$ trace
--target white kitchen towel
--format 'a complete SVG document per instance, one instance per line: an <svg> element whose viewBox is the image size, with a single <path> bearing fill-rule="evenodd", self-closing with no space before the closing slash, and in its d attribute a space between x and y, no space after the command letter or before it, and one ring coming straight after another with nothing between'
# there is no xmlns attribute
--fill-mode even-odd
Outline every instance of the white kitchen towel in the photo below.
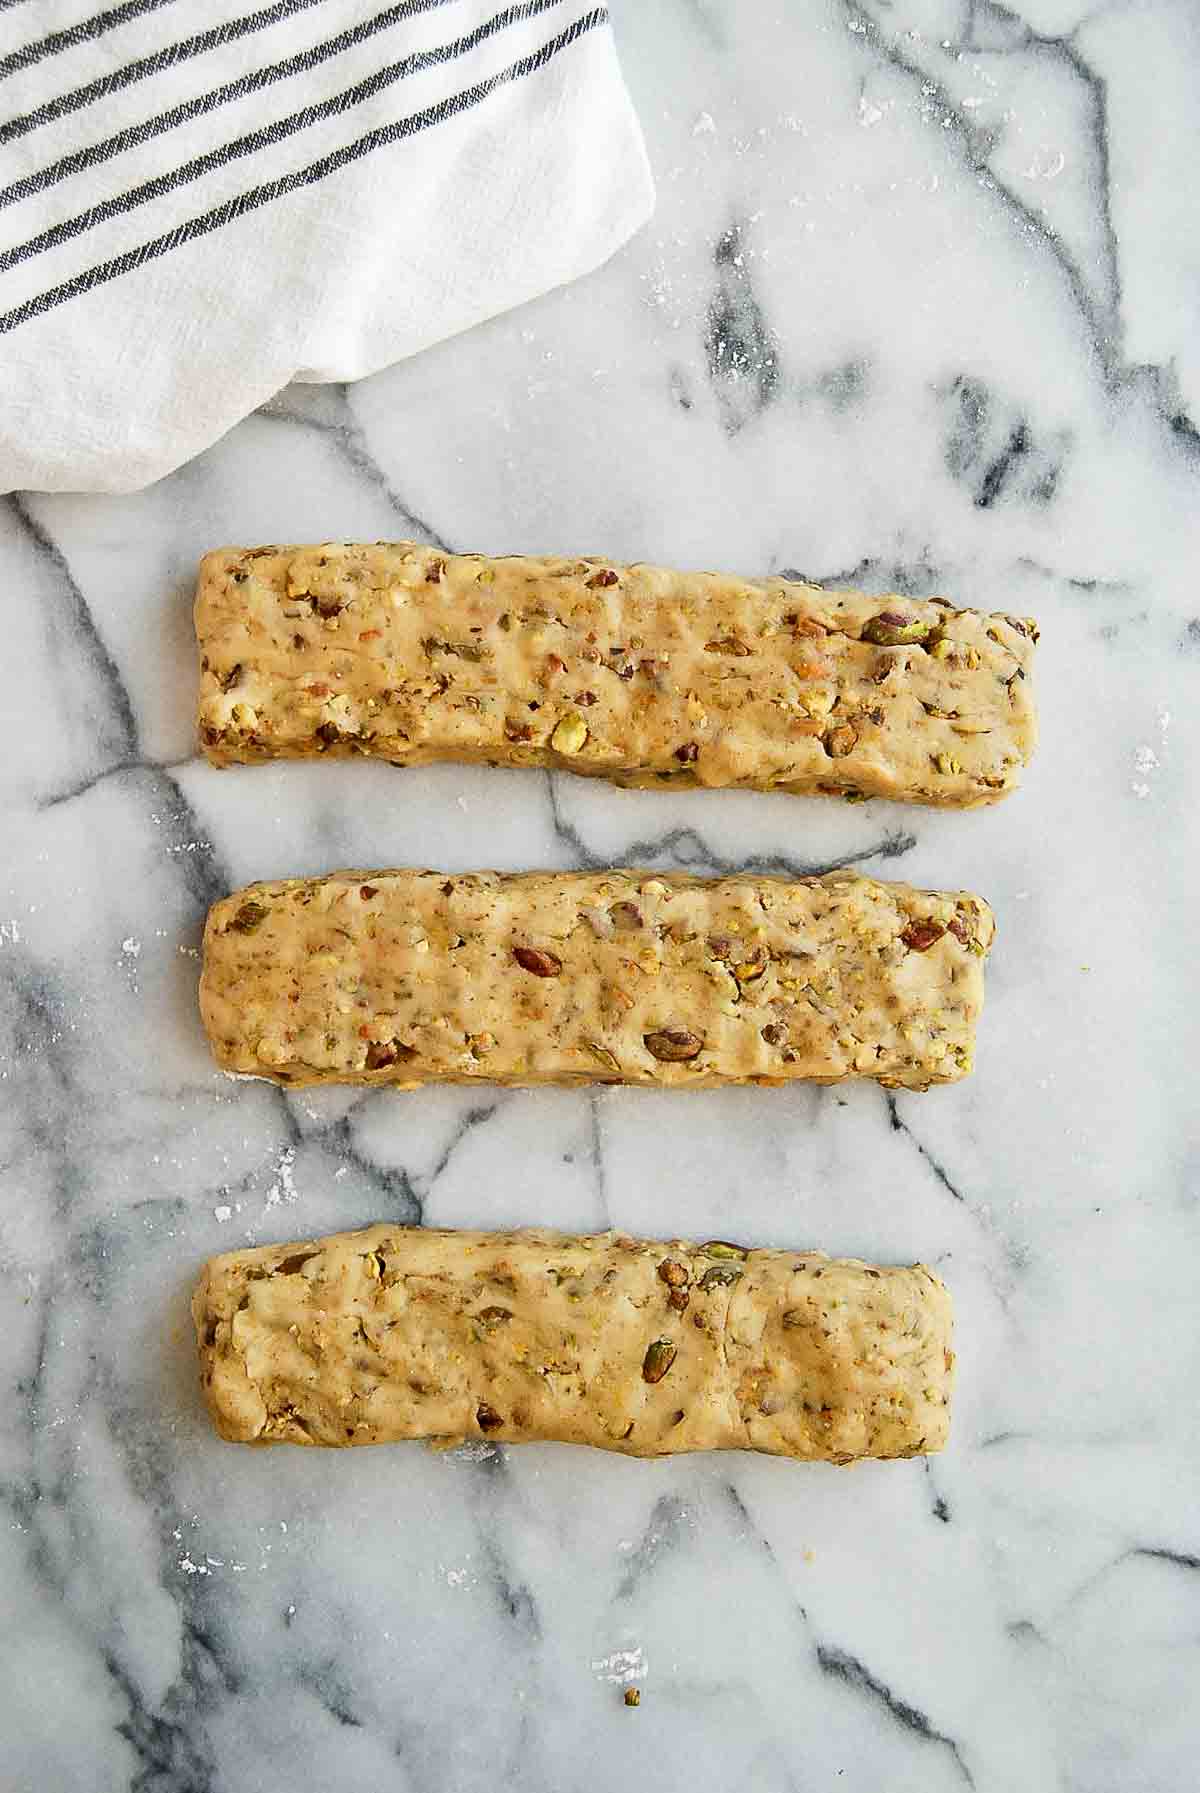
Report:
<svg viewBox="0 0 1200 1793"><path fill-rule="evenodd" d="M641 135L617 62L606 7L583 0L399 0L277 0L254 11L234 0L131 0L85 15L86 0L0 0L0 490L136 490L188 460L290 380L352 381L593 269L611 255L650 215L654 194Z"/></svg>

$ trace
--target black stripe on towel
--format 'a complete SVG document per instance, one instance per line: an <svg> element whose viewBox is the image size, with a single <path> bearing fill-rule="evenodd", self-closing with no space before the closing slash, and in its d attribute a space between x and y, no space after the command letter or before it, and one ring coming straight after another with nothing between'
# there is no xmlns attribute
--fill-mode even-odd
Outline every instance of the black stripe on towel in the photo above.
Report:
<svg viewBox="0 0 1200 1793"><path fill-rule="evenodd" d="M483 102L499 89L544 67L554 56L609 18L606 6L593 9L545 44L500 72L421 111L370 132L304 168L250 190L152 240L36 296L0 316L0 333L5 333L63 303L111 281L214 231L294 190L314 184L377 149L409 138Z"/></svg>
<svg viewBox="0 0 1200 1793"><path fill-rule="evenodd" d="M295 55L252 71L140 123L129 126L107 138L81 148L38 171L26 175L0 190L0 207L23 200L62 181L85 168L90 168L232 101L244 98L292 75L313 69L337 54L367 40L401 20L450 4L452 0L405 0Z"/></svg>
<svg viewBox="0 0 1200 1793"><path fill-rule="evenodd" d="M141 16L157 11L175 0L124 0L124 3L25 46L18 50L0 58L0 78L32 66L58 53L94 39L117 27Z"/></svg>
<svg viewBox="0 0 1200 1793"><path fill-rule="evenodd" d="M417 51L381 69L350 88L305 107L205 153L126 192L106 198L87 211L47 228L32 238L0 252L0 273L86 233L88 230L157 199L237 159L271 147L310 126L349 111L408 76L456 59L514 23L523 22L563 0L520 0L458 39L427 50Z"/></svg>
<svg viewBox="0 0 1200 1793"><path fill-rule="evenodd" d="M240 39L318 4L323 0L277 0L272 4L256 13L233 20L163 48L40 105L31 111L0 124L0 146L41 126L80 109L99 99L210 50Z"/></svg>

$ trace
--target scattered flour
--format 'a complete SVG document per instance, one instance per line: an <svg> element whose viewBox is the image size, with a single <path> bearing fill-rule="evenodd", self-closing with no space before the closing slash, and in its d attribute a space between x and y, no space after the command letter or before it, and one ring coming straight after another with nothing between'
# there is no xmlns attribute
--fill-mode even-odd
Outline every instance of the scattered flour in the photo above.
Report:
<svg viewBox="0 0 1200 1793"><path fill-rule="evenodd" d="M1150 775L1161 768L1162 762L1158 752L1148 743L1141 743L1134 751L1133 757L1135 770L1140 776L1131 783L1131 791L1140 801L1151 795ZM1171 720L1171 713L1163 707L1158 713L1157 722L1164 747Z"/></svg>
<svg viewBox="0 0 1200 1793"><path fill-rule="evenodd" d="M645 1652L639 1644L629 1649L617 1649L604 1656L592 1659L591 1668L598 1679L619 1684L640 1681L645 1678L648 1666Z"/></svg>
<svg viewBox="0 0 1200 1793"><path fill-rule="evenodd" d="M286 1147L281 1152L275 1167L275 1175L266 1197L266 1205L268 1209L285 1202L294 1203L300 1198L294 1182L293 1169L296 1154L294 1147Z"/></svg>
<svg viewBox="0 0 1200 1793"><path fill-rule="evenodd" d="M1066 165L1065 153L1058 149L1042 146L1035 154L1030 164L1024 171L1026 178L1033 180L1052 180L1062 173Z"/></svg>
<svg viewBox="0 0 1200 1793"><path fill-rule="evenodd" d="M496 1446L485 1441L466 1441L462 1445L441 1454L441 1461L483 1462L491 1459L498 1455Z"/></svg>

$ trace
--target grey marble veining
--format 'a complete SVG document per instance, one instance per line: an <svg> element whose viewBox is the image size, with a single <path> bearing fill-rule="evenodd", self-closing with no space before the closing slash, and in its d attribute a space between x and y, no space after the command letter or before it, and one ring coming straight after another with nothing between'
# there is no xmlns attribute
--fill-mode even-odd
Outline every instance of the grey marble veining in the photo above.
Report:
<svg viewBox="0 0 1200 1793"><path fill-rule="evenodd" d="M1080 0L739 7L725 0L614 8L661 193L654 223L600 274L352 389L293 387L181 473L129 499L25 496L0 504L5 633L0 891L0 1270L6 1395L0 1406L0 1787L13 1793L278 1793L296 1787L585 1793L604 1788L1173 1793L1195 1786L1200 1672L1196 1265L1200 1258L1197 696L1200 689L1199 13L1184 0L1085 7ZM213 773L194 757L189 584L198 553L218 542L413 535L458 549L588 551L953 596L1041 617L1043 746L1021 795L971 816L735 794L623 793L565 776L340 764ZM563 866L627 862L790 871L858 861L882 874L982 889L1000 918L976 1076L924 1097L860 1087L824 1091L293 1093L216 1075L196 1021L197 942L206 903L242 880L361 863ZM641 1464L563 1448L251 1453L215 1442L197 1400L186 1294L204 1256L243 1241L298 1237L383 1217L442 1224L532 1223L730 1236L938 1266L957 1296L960 1373L951 1449L938 1459L836 1472L739 1455Z"/></svg>

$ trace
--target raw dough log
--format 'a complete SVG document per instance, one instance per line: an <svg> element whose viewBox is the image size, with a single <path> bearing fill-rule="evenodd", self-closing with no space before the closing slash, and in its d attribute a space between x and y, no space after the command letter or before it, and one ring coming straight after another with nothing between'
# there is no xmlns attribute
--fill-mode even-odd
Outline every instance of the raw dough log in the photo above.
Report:
<svg viewBox="0 0 1200 1793"><path fill-rule="evenodd" d="M1028 675L1038 631L1031 619L954 608L947 600L832 592L778 577L759 581L581 558L455 556L417 543L216 550L201 562L195 614L202 664L198 730L205 754L217 765L285 757L368 754L405 766L441 760L572 769L627 785L735 786L850 797L869 795L950 807L988 804L1014 788L1035 744L1036 722Z"/></svg>
<svg viewBox="0 0 1200 1793"><path fill-rule="evenodd" d="M294 1085L328 1082L383 1083L409 1088L436 1081L529 1084L633 1083L675 1087L867 1077L916 1089L960 1078L971 1069L975 1022L983 1001L983 965L995 928L988 905L969 893L927 892L842 872L795 881L741 875L716 881L629 871L513 875L394 870L255 884L213 905L205 931L200 1011L221 1067Z"/></svg>
<svg viewBox="0 0 1200 1793"><path fill-rule="evenodd" d="M642 1456L725 1448L836 1462L937 1452L946 1443L952 1370L950 1297L926 1267L879 1269L814 1253L535 1231L503 1233L409 1229L383 1224L315 1241L234 1251L208 1263L193 1299L204 1393L217 1429L226 1440L342 1446L412 1439L576 1442Z"/></svg>

